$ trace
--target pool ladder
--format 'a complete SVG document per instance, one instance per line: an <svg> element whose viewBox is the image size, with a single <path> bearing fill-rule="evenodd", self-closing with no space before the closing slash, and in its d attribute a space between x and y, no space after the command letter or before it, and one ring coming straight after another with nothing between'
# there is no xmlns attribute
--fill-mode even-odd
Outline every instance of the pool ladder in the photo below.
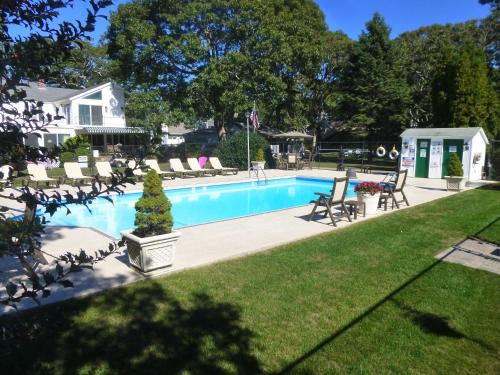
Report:
<svg viewBox="0 0 500 375"><path fill-rule="evenodd" d="M265 173L263 168L259 166L254 166L256 167L252 167L251 171L252 169L253 172L259 183L261 181L261 177L259 175L261 171L262 177L263 175L263 180L266 185L267 181L267 177Z"/></svg>

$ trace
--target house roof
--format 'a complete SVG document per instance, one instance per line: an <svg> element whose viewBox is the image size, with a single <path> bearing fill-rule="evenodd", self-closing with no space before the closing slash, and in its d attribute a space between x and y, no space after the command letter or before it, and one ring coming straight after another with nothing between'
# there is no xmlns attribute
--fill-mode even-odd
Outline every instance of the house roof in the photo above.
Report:
<svg viewBox="0 0 500 375"><path fill-rule="evenodd" d="M183 125L179 125L177 126L168 126L168 134L171 135L183 135L192 132L192 129L186 129Z"/></svg>
<svg viewBox="0 0 500 375"><path fill-rule="evenodd" d="M72 98L79 95L83 94L94 89L108 84L109 82L102 84L97 85L89 88L81 89L71 89L48 86L40 88L36 82L28 82L27 86L23 86L19 87L26 91L26 98L44 102L57 102Z"/></svg>
<svg viewBox="0 0 500 375"><path fill-rule="evenodd" d="M471 138L480 133L486 144L489 144L488 140L484 131L481 127L471 127L467 128L414 128L406 129L399 137L439 137L447 139L459 138Z"/></svg>

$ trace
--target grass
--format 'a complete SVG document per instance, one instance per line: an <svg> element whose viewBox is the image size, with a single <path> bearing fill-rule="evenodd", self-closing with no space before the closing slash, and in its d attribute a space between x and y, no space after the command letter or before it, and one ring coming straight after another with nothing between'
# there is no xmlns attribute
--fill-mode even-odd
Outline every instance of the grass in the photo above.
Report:
<svg viewBox="0 0 500 375"><path fill-rule="evenodd" d="M109 291L87 298L58 304L0 319L0 326L10 328L13 337L1 343L2 365L13 373L144 373L153 372L176 373L294 373L305 374L328 373L435 373L496 374L500 372L500 276L434 259L435 254L473 234L500 243L500 189L483 189L466 192L275 249L264 253L156 279Z"/></svg>

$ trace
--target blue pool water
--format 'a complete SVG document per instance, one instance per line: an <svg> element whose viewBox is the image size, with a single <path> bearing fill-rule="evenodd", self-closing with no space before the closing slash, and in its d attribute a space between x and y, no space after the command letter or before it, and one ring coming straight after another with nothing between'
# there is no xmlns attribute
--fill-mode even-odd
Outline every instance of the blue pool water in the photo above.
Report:
<svg viewBox="0 0 500 375"><path fill-rule="evenodd" d="M172 213L174 220L174 228L178 228L262 213L305 205L315 198L314 192L321 192L328 193L332 187L332 180L306 178L285 178L269 180L265 182L246 182L164 190L172 205ZM53 217L47 217L50 225L93 227L116 238L120 238L120 231L133 228L135 211L134 205L143 193L130 193L113 197L114 204L100 198L93 202L90 206L91 212L83 206L70 206L71 214L66 216L66 210L58 210ZM351 183L348 189L348 196L355 195L353 190L355 183Z"/></svg>

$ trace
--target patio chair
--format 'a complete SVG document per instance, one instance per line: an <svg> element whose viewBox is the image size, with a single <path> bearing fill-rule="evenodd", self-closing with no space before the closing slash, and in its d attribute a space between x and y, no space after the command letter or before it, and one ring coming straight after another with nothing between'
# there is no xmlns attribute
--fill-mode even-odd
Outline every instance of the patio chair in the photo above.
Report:
<svg viewBox="0 0 500 375"><path fill-rule="evenodd" d="M44 166L40 164L27 164L27 168L29 176L29 182L33 182L35 188L38 188L39 183L45 183L48 187L51 184L56 185L54 186L59 187L59 181L60 180L48 177L46 170Z"/></svg>
<svg viewBox="0 0 500 375"><path fill-rule="evenodd" d="M233 173L235 176L238 172L238 168L227 167L223 167L218 157L210 157L209 160L212 167L214 169L219 173L222 174Z"/></svg>
<svg viewBox="0 0 500 375"><path fill-rule="evenodd" d="M312 169L312 164L313 156L312 152L308 151L307 150L304 154L304 156L301 160L302 168L306 168L306 165L308 169Z"/></svg>
<svg viewBox="0 0 500 375"><path fill-rule="evenodd" d="M144 161L145 165L154 170L163 178L169 177L174 180L176 175L175 172L161 170L159 166L158 161L154 159L147 159Z"/></svg>
<svg viewBox="0 0 500 375"><path fill-rule="evenodd" d="M137 168L137 164L135 160L129 160L127 164L128 168L132 169L133 174L136 178L138 180L142 180L146 173L141 170L143 169Z"/></svg>
<svg viewBox="0 0 500 375"><path fill-rule="evenodd" d="M409 202L403 190L406 182L407 174L408 170L402 170L397 173L395 183L387 183L383 184L383 190L380 195L379 202L379 208L383 204L386 211L389 198L392 200L392 208L394 208L394 204L398 209L400 208L399 204L404 203L408 206L410 206ZM402 195L402 199L398 200L396 196L397 192Z"/></svg>
<svg viewBox="0 0 500 375"><path fill-rule="evenodd" d="M110 181L113 176L113 171L111 166L109 162L96 162L95 165L96 165L97 173L98 176L103 178L106 181Z"/></svg>
<svg viewBox="0 0 500 375"><path fill-rule="evenodd" d="M298 159L296 154L288 154L285 163L286 170L290 169L289 168L289 166L293 166L294 169L298 169L299 163L298 164Z"/></svg>
<svg viewBox="0 0 500 375"><path fill-rule="evenodd" d="M209 168L201 168L197 159L195 158L188 158L187 161L190 169L193 171L199 172L200 175L210 175L214 176L218 173L215 169Z"/></svg>
<svg viewBox="0 0 500 375"><path fill-rule="evenodd" d="M84 184L92 181L95 178L91 176L86 176L82 174L81 168L77 162L64 162L64 168L66 176L63 181L64 184L68 179L72 186Z"/></svg>
<svg viewBox="0 0 500 375"><path fill-rule="evenodd" d="M328 214L334 226L337 226L335 218L332 211L335 207L340 207L340 214L337 218L347 217L350 223L352 220L346 206L345 201L349 180L346 176L341 178L335 178L333 184L333 189L331 190L331 194L320 193L316 192L315 194L319 196L318 199L311 201L314 205L308 220L310 221L316 213L323 213L325 218ZM325 207L324 211L316 211L319 207Z"/></svg>
<svg viewBox="0 0 500 375"><path fill-rule="evenodd" d="M9 178L11 176L13 169L13 167L9 165L4 165L0 167L0 187L4 187L12 185L11 184L11 182Z"/></svg>
<svg viewBox="0 0 500 375"><path fill-rule="evenodd" d="M191 176L196 177L200 175L200 173L196 171L188 170L185 169L180 159L176 158L174 158L169 160L169 162L171 169L175 172L176 176L183 178L187 176Z"/></svg>

